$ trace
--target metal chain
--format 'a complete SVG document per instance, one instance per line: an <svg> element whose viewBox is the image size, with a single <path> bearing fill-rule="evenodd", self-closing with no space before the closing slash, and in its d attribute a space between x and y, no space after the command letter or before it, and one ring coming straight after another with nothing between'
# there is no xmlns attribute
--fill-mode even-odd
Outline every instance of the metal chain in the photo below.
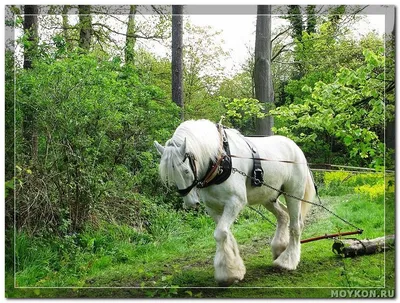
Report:
<svg viewBox="0 0 400 303"><path fill-rule="evenodd" d="M247 206L251 209L256 212L268 222L273 226L275 227L276 225L277 224L273 222L268 218L260 211L253 207L249 206Z"/></svg>
<svg viewBox="0 0 400 303"><path fill-rule="evenodd" d="M286 192L279 189L273 187L269 185L262 181L262 185L267 187L280 193L284 195L316 206L321 207L325 210L339 219L343 222L353 227L362 232L363 230L345 219L336 214L327 208L326 206L322 205L321 200L317 192L317 195L320 202L320 204L310 201L302 199L290 194L286 193ZM239 170L236 168L232 167L232 172L234 173L238 173L243 176L249 178L253 180L259 181L259 180L251 176L250 176L244 172Z"/></svg>

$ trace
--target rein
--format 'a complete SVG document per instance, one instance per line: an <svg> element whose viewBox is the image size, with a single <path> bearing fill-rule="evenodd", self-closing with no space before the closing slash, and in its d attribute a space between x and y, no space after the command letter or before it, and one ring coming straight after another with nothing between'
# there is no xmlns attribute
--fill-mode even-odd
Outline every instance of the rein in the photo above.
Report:
<svg viewBox="0 0 400 303"><path fill-rule="evenodd" d="M185 153L184 162L189 158L189 163L195 179L191 185L184 189L177 189L178 193L183 197L189 194L193 187L204 188L213 184L220 184L228 178L232 169L231 158L249 159L255 161L272 161L295 164L308 164L306 163L302 163L286 160L276 160L264 158L260 158L257 153L254 153L254 149L245 138L245 141L249 146L253 153L253 157L252 158L234 155L230 154L227 136L221 123L216 124L220 138L219 155L215 163L211 162L208 170L205 176L200 181L198 175L195 156L191 153ZM261 169L261 175L255 175L256 179L253 186L261 186L263 182L262 173L262 167ZM229 162L228 168L222 162ZM220 180L216 180L220 176Z"/></svg>
<svg viewBox="0 0 400 303"><path fill-rule="evenodd" d="M280 160L264 158L257 157L253 158L246 157L234 155L230 154L229 156L233 158L245 159L252 160L267 161L271 161L284 163L297 164L303 164L308 165L308 163L298 162L287 160Z"/></svg>
<svg viewBox="0 0 400 303"><path fill-rule="evenodd" d="M221 122L216 124L220 138L219 155L216 162L210 161L210 165L204 177L200 181L198 175L195 156L191 153L185 153L184 162L189 158L189 163L194 176L194 181L190 186L184 189L177 189L178 193L183 197L189 194L190 191L195 187L204 188L213 184L220 184L228 178L232 169L231 158L243 159L257 161L264 161L285 163L292 164L306 165L308 166L313 165L336 168L346 168L348 166L328 164L320 164L303 162L299 162L288 160L283 160L264 158L259 157L258 154L254 154L254 150L245 138L245 141L249 146L253 153L253 158L230 154L229 150L229 146L226 134L222 125ZM254 186L260 186L263 184L262 175L256 177L254 181ZM374 170L365 168L351 167L352 168L370 170ZM224 163L229 162L228 166Z"/></svg>
<svg viewBox="0 0 400 303"><path fill-rule="evenodd" d="M372 168L361 167L341 165L325 163L313 163L307 162L307 163L288 160L282 160L263 158L257 157L253 158L235 155L230 154L227 156L234 158L250 160L257 160L262 161L277 162L293 164L306 165L315 167L319 167L317 168L313 168L313 170L319 170L317 169L326 170L330 168L333 170L331 171L336 171L342 169L348 172L355 172L359 173L363 172L367 173L368 172L377 172L377 170ZM391 170L385 170L385 173L392 173L395 171ZM349 170L352 169L354 170Z"/></svg>
<svg viewBox="0 0 400 303"><path fill-rule="evenodd" d="M343 222L348 225L354 227L357 231L346 232L335 234L329 235L325 234L324 236L301 240L301 243L306 243L318 240L323 239L331 238L336 236L345 235L362 234L363 230L355 225L344 218L335 213L322 204L321 200L318 193L315 183L314 182L314 186L316 190L316 194L319 200L319 204L314 202L297 197L286 192L280 189L274 187L264 182L263 181L262 185L276 191L281 194L285 195L306 203L319 207L323 209ZM250 176L244 172L237 169L233 167L233 173L238 173L243 176L250 179L255 177Z"/></svg>
<svg viewBox="0 0 400 303"><path fill-rule="evenodd" d="M326 234L322 236L301 240L301 243L306 243L322 239L334 238L338 236L361 234L363 233L363 229L359 228L350 222L335 213L322 204L318 192L315 182L313 181L317 196L320 203L318 204L314 202L299 198L281 190L273 187L265 183L262 179L260 180L256 175L250 176L244 172L232 167L231 158L237 158L258 161L272 161L284 163L295 164L310 165L310 163L305 163L287 160L278 160L258 157L258 155L246 139L245 140L254 154L252 158L234 155L230 154L229 146L227 136L221 123L217 123L217 127L220 139L219 155L215 163L211 162L210 166L203 179L199 181L195 157L193 153L185 153L183 161L184 163L189 158L189 164L194 176L194 181L190 186L184 189L178 189L178 193L183 197L189 194L190 191L195 187L203 188L213 184L219 184L225 181L229 177L231 173L238 173L252 180L257 181L256 186L265 186L282 194L296 199L322 208L339 219L346 224L356 228L356 231L345 232L334 234ZM228 167L226 167L226 163L228 163ZM336 165L329 165L333 167ZM221 176L221 178L216 177Z"/></svg>

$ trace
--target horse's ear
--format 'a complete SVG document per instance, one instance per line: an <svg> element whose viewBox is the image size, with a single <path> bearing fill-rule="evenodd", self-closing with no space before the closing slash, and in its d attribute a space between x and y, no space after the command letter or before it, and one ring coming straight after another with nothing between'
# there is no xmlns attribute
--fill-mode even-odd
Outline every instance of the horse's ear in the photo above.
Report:
<svg viewBox="0 0 400 303"><path fill-rule="evenodd" d="M156 148L159 154L162 155L164 152L165 148L156 141L154 141L154 145Z"/></svg>
<svg viewBox="0 0 400 303"><path fill-rule="evenodd" d="M183 142L181 146L179 147L180 151L180 152L183 156L186 152L186 137L185 137Z"/></svg>

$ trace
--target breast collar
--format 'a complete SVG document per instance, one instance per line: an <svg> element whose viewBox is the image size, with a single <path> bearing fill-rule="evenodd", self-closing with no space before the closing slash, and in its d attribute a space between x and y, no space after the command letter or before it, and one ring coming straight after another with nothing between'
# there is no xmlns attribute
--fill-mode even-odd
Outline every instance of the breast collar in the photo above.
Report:
<svg viewBox="0 0 400 303"><path fill-rule="evenodd" d="M188 187L184 189L178 189L178 193L182 196L186 196L194 187L203 188L216 184L220 184L227 180L231 174L232 167L232 163L231 159L230 154L229 144L226 132L223 126L218 123L216 125L221 138L221 144L220 148L219 155L216 161L210 160L209 167L204 177L199 180L197 174L197 170L194 155L190 153L186 153L183 161L189 158L189 164L191 168L194 175L195 179L192 184Z"/></svg>

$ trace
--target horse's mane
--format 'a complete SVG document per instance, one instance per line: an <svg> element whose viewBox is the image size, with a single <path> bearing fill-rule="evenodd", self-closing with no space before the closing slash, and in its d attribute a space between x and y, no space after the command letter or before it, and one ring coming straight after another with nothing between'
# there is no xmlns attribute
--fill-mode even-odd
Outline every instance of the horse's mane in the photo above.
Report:
<svg viewBox="0 0 400 303"><path fill-rule="evenodd" d="M176 130L172 138L166 142L165 149L160 162L160 175L163 182L171 185L175 184L176 180L179 178L183 179L182 172L183 171L174 169L175 168L182 164L183 157L180 153L179 148L183 143L186 137L186 152L192 153L197 161L199 174L204 174L208 167L211 160L215 160L218 156L220 145L220 137L218 133L216 125L208 120L202 119L200 120L189 120L182 123Z"/></svg>

